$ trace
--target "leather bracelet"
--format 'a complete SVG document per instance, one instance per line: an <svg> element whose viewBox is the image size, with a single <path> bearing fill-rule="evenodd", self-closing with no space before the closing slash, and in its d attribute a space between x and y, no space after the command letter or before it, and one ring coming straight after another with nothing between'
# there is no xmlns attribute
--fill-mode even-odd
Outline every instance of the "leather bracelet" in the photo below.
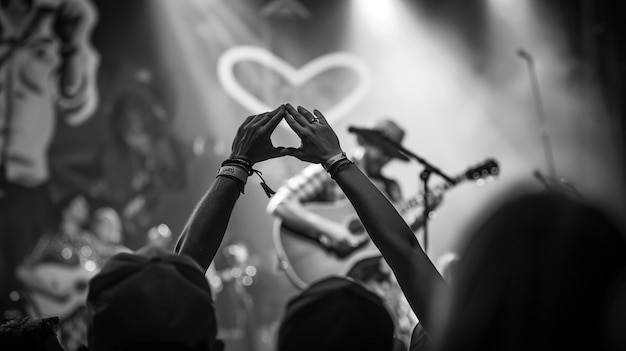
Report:
<svg viewBox="0 0 626 351"><path fill-rule="evenodd" d="M248 173L248 175L252 175L254 172L253 168L251 163L244 159L240 158L229 158L222 162L221 166L224 166L228 164L234 164L239 165L244 167Z"/></svg>
<svg viewBox="0 0 626 351"><path fill-rule="evenodd" d="M329 171L331 178L334 179L336 174L341 170L347 166L354 163L352 161L346 158L334 163Z"/></svg>
<svg viewBox="0 0 626 351"><path fill-rule="evenodd" d="M227 164L220 168L216 177L222 176L230 178L234 180L239 184L240 191L243 195L244 192L244 188L247 182L248 175L247 170L240 166L236 164Z"/></svg>
<svg viewBox="0 0 626 351"><path fill-rule="evenodd" d="M322 164L324 168L327 172L330 172L334 164L344 159L348 159L345 152L342 152L335 155L334 155L324 162Z"/></svg>

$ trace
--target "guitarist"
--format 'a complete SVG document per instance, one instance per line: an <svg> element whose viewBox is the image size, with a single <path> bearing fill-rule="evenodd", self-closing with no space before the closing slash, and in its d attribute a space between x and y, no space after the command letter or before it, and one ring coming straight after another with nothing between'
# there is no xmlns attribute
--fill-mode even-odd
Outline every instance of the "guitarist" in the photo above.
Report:
<svg viewBox="0 0 626 351"><path fill-rule="evenodd" d="M59 205L62 209L56 231L44 234L37 243L32 251L16 269L16 275L25 288L24 292L29 306L27 313L44 317L56 316L60 318L60 340L65 349L73 350L86 341L86 324L87 318L85 304L88 280L97 273L102 263L102 259L97 238L89 231L90 211L88 201L81 195L72 195L62 201Z"/></svg>
<svg viewBox="0 0 626 351"><path fill-rule="evenodd" d="M293 228L297 228L298 232L320 242L324 246L337 254L342 255L366 243L368 239L367 235L354 236L345 226L341 225L308 210L302 205L308 202L326 202L345 201L345 195L320 164L312 164L290 179L280 188L268 204L267 209L269 213L282 219L284 223ZM386 177L382 173L383 168L393 159L408 160L405 156L389 149L388 144L373 144L358 136L357 141L359 145L349 157L393 204L399 202L403 199L401 188L396 180ZM380 132L392 141L401 143L405 133L403 129L391 119L382 119L374 125L372 130ZM414 231L420 228L423 224L423 218L419 215L410 225ZM440 197L435 197L431 203L433 208L440 202Z"/></svg>
<svg viewBox="0 0 626 351"><path fill-rule="evenodd" d="M303 236L319 242L321 246L340 257L345 256L368 243L368 234L355 235L343 224L335 222L307 209L304 205L309 202L331 202L347 201L343 192L321 164L312 164L304 168L301 172L285 182L271 199L267 207L268 213L278 217L287 225ZM349 157L384 195L393 203L400 202L403 198L401 189L397 181L384 176L382 170L392 159L409 160L405 156L389 148L388 144L381 143L375 144L358 135L357 140L359 145ZM373 259L364 260L355 264L349 275L383 297L390 305L391 310L403 309L402 295L385 261L379 256ZM386 118L379 120L372 129L381 133L394 142L401 143L406 132L391 119ZM424 224L423 216L417 216L410 226L415 232ZM441 201L441 196L432 196L429 202L433 210ZM403 316L398 316L397 320L403 320ZM407 325L409 332L412 327Z"/></svg>

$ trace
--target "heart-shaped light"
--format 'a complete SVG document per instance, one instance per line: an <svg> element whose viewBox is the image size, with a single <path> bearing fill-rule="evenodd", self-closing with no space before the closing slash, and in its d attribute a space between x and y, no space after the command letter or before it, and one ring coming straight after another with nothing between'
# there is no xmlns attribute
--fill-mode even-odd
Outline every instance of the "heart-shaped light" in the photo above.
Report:
<svg viewBox="0 0 626 351"><path fill-rule="evenodd" d="M331 69L342 68L353 71L357 77L357 82L354 89L340 101L323 112L328 121L332 123L340 119L353 109L365 96L371 86L371 76L368 66L357 56L349 53L341 52L330 53L317 58L304 65L300 69L296 69L267 50L259 47L249 46L236 46L223 53L218 60L218 77L221 84L228 94L251 113L255 114L264 111L269 111L274 109L256 97L238 82L234 75L234 68L237 63L246 62L254 62L270 69L280 75L295 87L299 87L323 72ZM280 124L288 128L285 123Z"/></svg>

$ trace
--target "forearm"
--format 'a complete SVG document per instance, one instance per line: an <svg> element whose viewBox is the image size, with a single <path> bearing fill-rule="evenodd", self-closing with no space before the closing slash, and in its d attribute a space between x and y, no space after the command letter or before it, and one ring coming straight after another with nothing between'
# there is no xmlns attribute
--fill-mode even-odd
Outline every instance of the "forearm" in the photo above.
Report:
<svg viewBox="0 0 626 351"><path fill-rule="evenodd" d="M410 227L413 232L415 232L422 228L424 225L425 224L424 217L423 215L420 215L416 217L413 222L409 224Z"/></svg>
<svg viewBox="0 0 626 351"><path fill-rule="evenodd" d="M372 240L381 252L393 271L401 287L413 309L425 327L430 325L428 314L431 307L431 293L441 284L445 284L441 276L420 246L413 232L393 206L387 199L356 166L351 164L347 166L335 174L335 179L354 207Z"/></svg>
<svg viewBox="0 0 626 351"><path fill-rule="evenodd" d="M205 272L214 258L224 237L232 211L237 200L242 192L248 177L254 173L253 165L257 163L280 155L281 149L273 147L270 137L276 127L285 114L283 105L271 112L250 116L240 125L234 138L230 157L223 162L215 180L209 189L204 195L192 213L176 245L175 253L189 255L199 263Z"/></svg>
<svg viewBox="0 0 626 351"><path fill-rule="evenodd" d="M223 239L233 209L236 202L240 195L240 189L235 180L224 177L217 177L215 181L196 206L183 230L175 249L176 253L189 255L197 261L203 268L206 271L214 257Z"/></svg>
<svg viewBox="0 0 626 351"><path fill-rule="evenodd" d="M335 240L339 240L340 238L335 237L335 223L332 221L314 212L307 210L298 200L284 201L277 205L271 213L281 219L283 224L292 230L300 234L313 239L317 239L318 235L321 233L328 235Z"/></svg>

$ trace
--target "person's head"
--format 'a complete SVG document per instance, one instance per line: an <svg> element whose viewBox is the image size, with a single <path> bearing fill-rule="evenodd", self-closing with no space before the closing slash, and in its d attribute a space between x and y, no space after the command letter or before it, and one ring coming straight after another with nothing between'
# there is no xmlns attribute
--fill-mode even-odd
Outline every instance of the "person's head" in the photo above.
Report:
<svg viewBox="0 0 626 351"><path fill-rule="evenodd" d="M67 234L76 234L80 232L82 228L86 225L89 218L89 204L86 198L80 194L70 194L59 201L56 205L56 222L59 229Z"/></svg>
<svg viewBox="0 0 626 351"><path fill-rule="evenodd" d="M365 171L368 174L379 174L381 169L392 159L394 158L394 154L387 146L375 145L370 143L360 136L356 138L358 143L361 147L363 153L362 157L364 161ZM404 137L405 132L400 126L391 119L386 118L377 122L372 128L374 130L378 130L386 137L393 142L400 144Z"/></svg>
<svg viewBox="0 0 626 351"><path fill-rule="evenodd" d="M339 350L343 351L358 350L391 350L394 342L394 324L389 313L380 297L352 280L338 277L330 277L314 283L301 293L288 302L278 333L277 351L298 350L302 351L313 350Z"/></svg>
<svg viewBox="0 0 626 351"><path fill-rule="evenodd" d="M209 285L200 266L188 256L171 254L153 247L146 247L135 254L123 253L115 255L106 263L101 272L91 280L87 302L89 320L88 337L89 350L98 351L153 349L184 350L222 350L223 346L222 342L216 338L217 328L214 305Z"/></svg>
<svg viewBox="0 0 626 351"><path fill-rule="evenodd" d="M369 289L375 292L380 296L385 296L390 288L391 288L392 280L395 279L387 262L378 254L373 254L372 256L362 258L351 267L347 274L348 277L360 283Z"/></svg>
<svg viewBox="0 0 626 351"><path fill-rule="evenodd" d="M89 217L89 205L85 197L81 195L77 195L70 200L64 208L63 213L64 218L71 221L75 221L81 223L85 223Z"/></svg>
<svg viewBox="0 0 626 351"><path fill-rule="evenodd" d="M59 317L41 318L23 317L17 319L7 320L0 323L0 349L4 351L19 351L23 350L40 351L62 351L63 347L60 344L56 334L59 327Z"/></svg>
<svg viewBox="0 0 626 351"><path fill-rule="evenodd" d="M611 349L606 342L615 335L607 335L615 326L611 320L620 301L615 299L619 276L626 271L626 245L623 236L602 211L591 205L555 192L540 192L513 196L497 207L470 232L469 239L456 266L455 277L449 310L443 313L444 318L435 334L440 350L496 350Z"/></svg>
<svg viewBox="0 0 626 351"><path fill-rule="evenodd" d="M115 209L108 207L102 207L94 211L91 217L91 232L101 240L105 242L117 244L121 243L122 239L122 224L121 219L118 213Z"/></svg>
<svg viewBox="0 0 626 351"><path fill-rule="evenodd" d="M161 115L158 103L143 95L132 93L126 93L119 96L113 108L110 124L114 140L118 146L123 146L135 152L146 154L152 152L153 143L162 136L165 120L165 116Z"/></svg>

